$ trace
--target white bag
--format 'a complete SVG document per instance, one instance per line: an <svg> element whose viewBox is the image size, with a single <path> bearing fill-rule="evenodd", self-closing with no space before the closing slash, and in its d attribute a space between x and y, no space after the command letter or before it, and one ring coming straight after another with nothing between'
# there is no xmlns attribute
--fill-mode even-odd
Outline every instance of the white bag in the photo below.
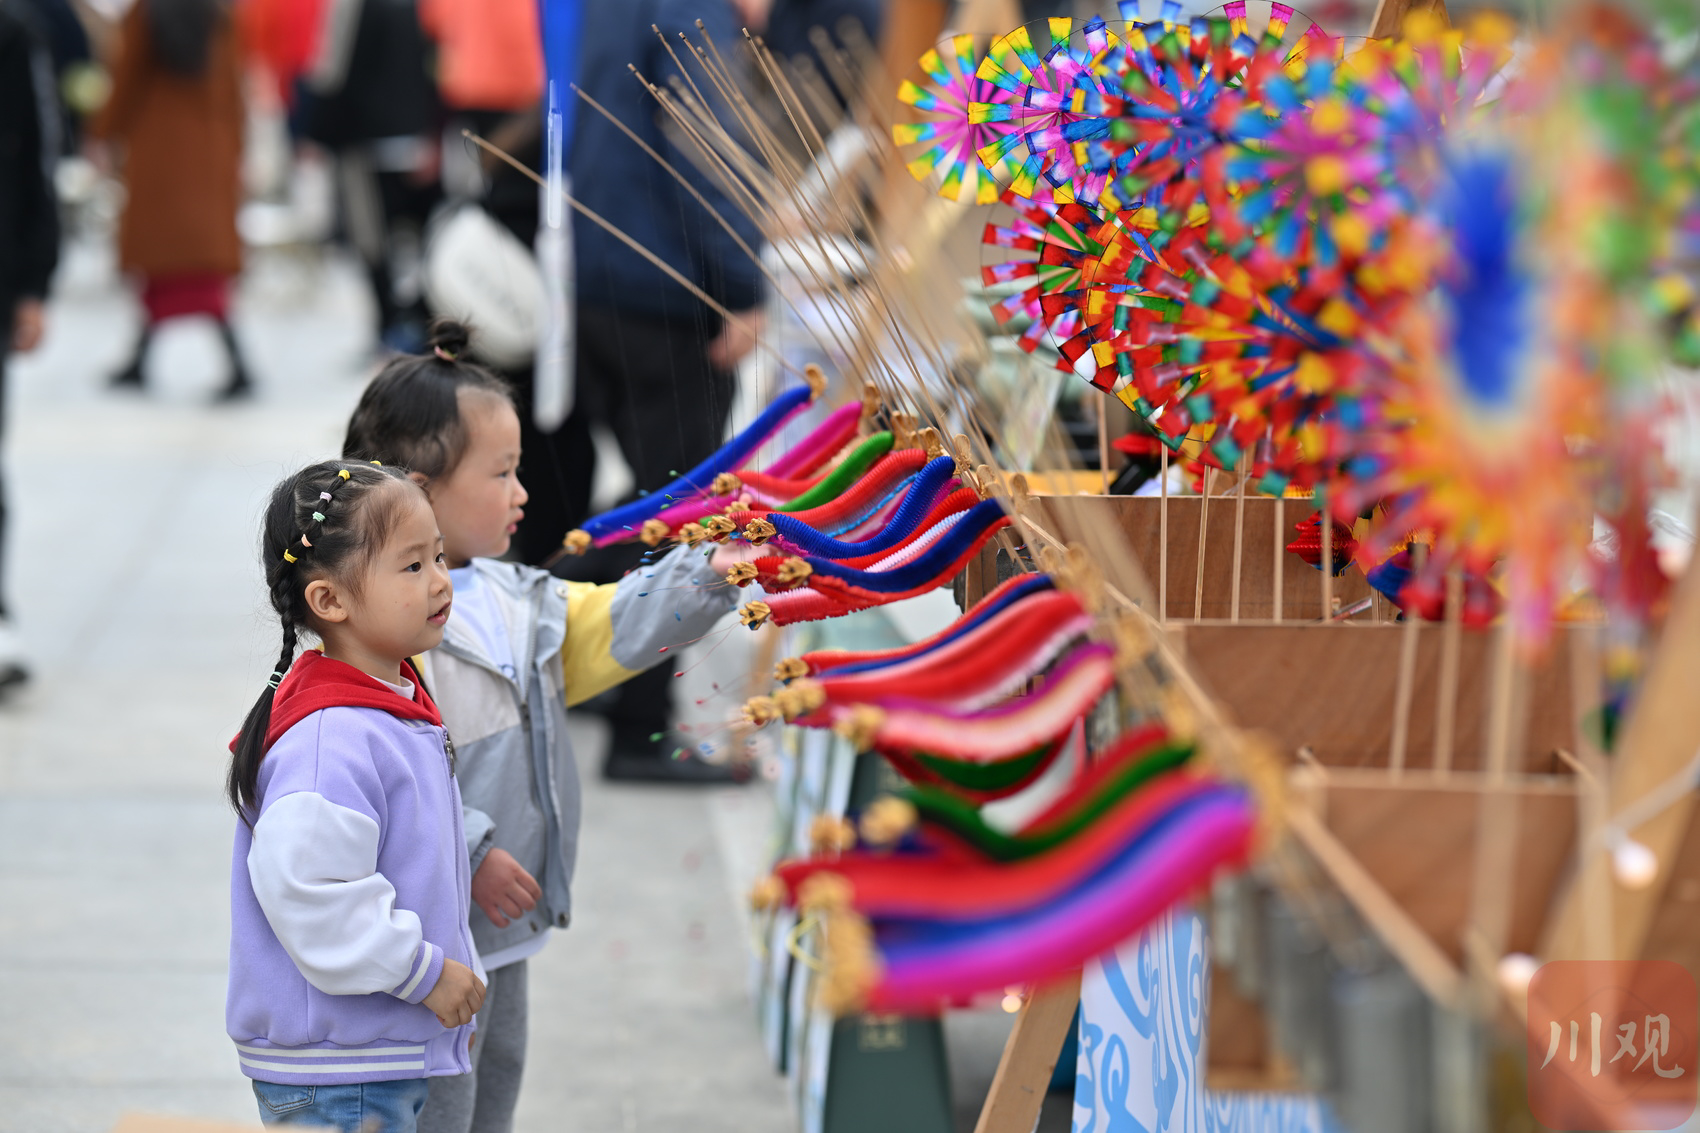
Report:
<svg viewBox="0 0 1700 1133"><path fill-rule="evenodd" d="M545 288L535 257L524 245L477 204L464 203L432 223L425 247L424 282L427 302L434 314L460 319L471 327L471 346L480 359L501 369L516 370L529 365L535 355L545 315Z"/></svg>

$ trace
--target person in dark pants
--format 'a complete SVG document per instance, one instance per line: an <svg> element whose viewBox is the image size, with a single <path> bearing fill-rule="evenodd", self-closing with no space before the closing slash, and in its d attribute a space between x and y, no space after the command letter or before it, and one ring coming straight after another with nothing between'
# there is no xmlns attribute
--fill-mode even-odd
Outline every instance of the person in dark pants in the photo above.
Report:
<svg viewBox="0 0 1700 1133"><path fill-rule="evenodd" d="M8 352L29 352L40 342L44 327L44 300L58 258L59 228L52 172L59 148L57 103L54 96L52 63L35 30L13 0L0 0L0 439L5 427L5 371ZM9 619L4 589L6 518L4 484L0 482L0 695L28 679L28 671Z"/></svg>
<svg viewBox="0 0 1700 1133"><path fill-rule="evenodd" d="M522 411L525 478L532 497L514 544L525 562L543 562L559 551L563 535L588 517L596 462L591 430L598 425L611 432L633 472L636 493L655 490L717 449L724 435L738 361L753 348L760 294L758 268L696 200L619 129L585 104L578 107L567 166L575 197L685 275L741 320L730 324L671 278L585 218L575 215L576 365L574 409L563 424L545 433ZM727 0L641 0L597 8L595 20L585 20L577 84L683 173L753 247L760 241L755 228L672 140L659 105L629 71L627 64L664 89L680 70L651 25L672 39L681 31L699 37L697 21L724 50L741 38ZM614 736L604 775L615 780L713 782L728 779L731 773L692 756L674 757L684 745L670 734L672 665L662 665L620 686L603 707ZM559 577L588 582L611 582L638 566L648 547L632 544L562 559L552 568ZM504 179L498 174L485 205L528 243L534 229L520 232L500 204ZM513 374L521 407L532 405L532 374ZM511 195L537 193L516 183Z"/></svg>
<svg viewBox="0 0 1700 1133"><path fill-rule="evenodd" d="M295 119L304 137L336 154L338 190L344 233L363 262L374 294L379 342L392 350L410 354L422 349L428 320L424 301L407 270L410 250L416 249L430 213L441 199L438 144L441 112L432 78L430 45L420 26L417 0L326 0L318 57L300 83Z"/></svg>
<svg viewBox="0 0 1700 1133"><path fill-rule="evenodd" d="M230 291L242 265L243 250L236 223L242 195L241 164L246 111L243 90L242 49L232 10L226 0L137 0L121 22L109 100L87 126L95 151L104 154L108 146L119 147L127 196L118 239L120 267L138 281L145 318L129 363L111 379L114 386L140 390L145 384L143 369L156 326L170 319L198 315L212 318L227 352L231 370L219 397L228 400L251 395L251 376L229 319Z"/></svg>

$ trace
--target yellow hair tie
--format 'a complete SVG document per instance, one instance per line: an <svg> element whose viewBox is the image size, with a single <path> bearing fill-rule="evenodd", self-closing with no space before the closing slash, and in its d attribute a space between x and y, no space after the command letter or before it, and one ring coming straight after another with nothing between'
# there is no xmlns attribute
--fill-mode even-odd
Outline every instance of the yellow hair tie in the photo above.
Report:
<svg viewBox="0 0 1700 1133"><path fill-rule="evenodd" d="M373 460L368 463L374 466L383 467L382 462L378 460Z"/></svg>
<svg viewBox="0 0 1700 1133"><path fill-rule="evenodd" d="M350 477L351 474L349 470L345 469L339 472L339 477L346 482Z"/></svg>
<svg viewBox="0 0 1700 1133"><path fill-rule="evenodd" d="M285 561L292 564L298 561L297 557L287 550L284 550L283 557Z"/></svg>

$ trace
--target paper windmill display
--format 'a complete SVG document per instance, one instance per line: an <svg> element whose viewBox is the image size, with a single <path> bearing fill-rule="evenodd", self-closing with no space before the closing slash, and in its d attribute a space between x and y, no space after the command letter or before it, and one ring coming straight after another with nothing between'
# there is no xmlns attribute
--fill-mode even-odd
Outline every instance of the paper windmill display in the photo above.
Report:
<svg viewBox="0 0 1700 1133"><path fill-rule="evenodd" d="M908 160L908 169L917 180L938 179L938 192L947 199L989 203L998 199L1001 185L979 156L982 152L992 151L1017 128L1013 122L973 118L971 106L999 101L1004 95L998 88L974 75L980 58L972 35L957 35L949 41L947 50L931 49L918 62L926 80L923 85L905 79L898 91L898 100L916 109L922 121L895 123L892 136L900 147L925 146Z"/></svg>

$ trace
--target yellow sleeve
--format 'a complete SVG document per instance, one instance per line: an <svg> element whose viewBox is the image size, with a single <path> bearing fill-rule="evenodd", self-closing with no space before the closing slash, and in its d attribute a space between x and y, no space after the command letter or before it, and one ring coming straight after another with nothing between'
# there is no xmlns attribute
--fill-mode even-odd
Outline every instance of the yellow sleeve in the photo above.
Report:
<svg viewBox="0 0 1700 1133"><path fill-rule="evenodd" d="M612 652L613 632L611 611L618 583L599 585L581 582L567 582L566 632L561 653L565 701L570 708L637 675L638 671L626 668L615 659Z"/></svg>

